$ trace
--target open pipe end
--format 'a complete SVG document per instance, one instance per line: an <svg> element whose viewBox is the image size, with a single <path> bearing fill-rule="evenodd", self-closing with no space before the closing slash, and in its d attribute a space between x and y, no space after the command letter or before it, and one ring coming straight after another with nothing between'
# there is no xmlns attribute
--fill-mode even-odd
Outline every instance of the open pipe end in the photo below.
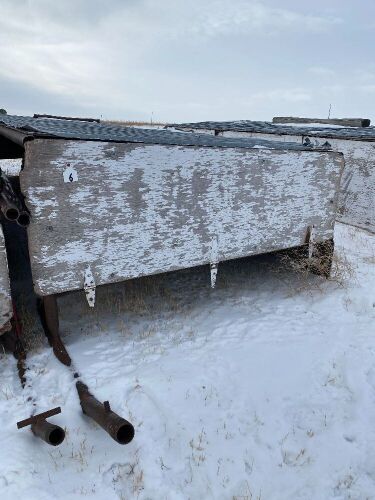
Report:
<svg viewBox="0 0 375 500"><path fill-rule="evenodd" d="M31 426L31 429L34 434L48 444L52 446L58 446L64 441L65 437L65 430L59 426L51 423L44 419L39 418L34 421Z"/></svg>
<svg viewBox="0 0 375 500"><path fill-rule="evenodd" d="M30 223L30 218L29 214L25 212L21 212L18 217L17 219L17 223L22 227L27 227Z"/></svg>
<svg viewBox="0 0 375 500"><path fill-rule="evenodd" d="M117 431L116 436L116 441L120 444L124 445L129 443L133 440L135 433L133 425L128 422L127 423L120 426Z"/></svg>
<svg viewBox="0 0 375 500"><path fill-rule="evenodd" d="M57 446L61 444L64 441L65 437L65 430L58 426L54 426L56 427L49 433L48 438L48 443L53 446Z"/></svg>
<svg viewBox="0 0 375 500"><path fill-rule="evenodd" d="M16 221L19 216L19 211L15 208L9 208L5 210L4 214L6 218L10 221Z"/></svg>

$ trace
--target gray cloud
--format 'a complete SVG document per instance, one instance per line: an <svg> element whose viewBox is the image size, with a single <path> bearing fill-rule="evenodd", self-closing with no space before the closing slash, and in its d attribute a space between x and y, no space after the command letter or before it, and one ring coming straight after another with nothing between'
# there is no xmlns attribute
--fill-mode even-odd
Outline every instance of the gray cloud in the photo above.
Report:
<svg viewBox="0 0 375 500"><path fill-rule="evenodd" d="M46 0L0 0L0 106L17 113L39 112L102 115L107 118L149 119L151 115L162 121L241 118L270 119L274 114L327 115L330 103L335 115L373 115L374 107L375 68L372 62L372 45L375 30L368 21L375 12L375 8L370 0L365 0L354 7L350 0L315 1L307 5L296 0L285 0L282 4L275 0L189 0L128 0L65 0L57 3Z"/></svg>

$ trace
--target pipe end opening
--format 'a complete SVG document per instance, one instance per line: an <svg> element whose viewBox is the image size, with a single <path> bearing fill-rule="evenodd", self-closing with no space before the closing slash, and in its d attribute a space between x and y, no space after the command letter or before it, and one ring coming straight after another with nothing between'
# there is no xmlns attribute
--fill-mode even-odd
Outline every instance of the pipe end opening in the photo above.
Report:
<svg viewBox="0 0 375 500"><path fill-rule="evenodd" d="M5 212L5 216L8 220L13 221L17 220L19 213L17 209L13 208L8 208Z"/></svg>
<svg viewBox="0 0 375 500"><path fill-rule="evenodd" d="M122 425L118 430L116 435L116 439L120 444L124 445L130 443L133 439L135 434L134 427L129 423Z"/></svg>
<svg viewBox="0 0 375 500"><path fill-rule="evenodd" d="M18 217L17 222L20 226L25 227L27 227L30 223L30 216L26 213L21 213Z"/></svg>
<svg viewBox="0 0 375 500"><path fill-rule="evenodd" d="M65 437L65 432L61 427L57 427L51 431L49 435L49 443L53 446L57 446L61 444L64 441Z"/></svg>

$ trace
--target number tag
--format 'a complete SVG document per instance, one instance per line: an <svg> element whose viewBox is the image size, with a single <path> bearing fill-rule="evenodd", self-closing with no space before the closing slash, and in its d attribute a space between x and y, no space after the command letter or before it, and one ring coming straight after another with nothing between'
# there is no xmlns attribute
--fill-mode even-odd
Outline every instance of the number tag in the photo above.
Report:
<svg viewBox="0 0 375 500"><path fill-rule="evenodd" d="M78 176L77 171L73 168L69 166L64 170L63 175L64 181L65 183L69 183L73 182L78 181Z"/></svg>

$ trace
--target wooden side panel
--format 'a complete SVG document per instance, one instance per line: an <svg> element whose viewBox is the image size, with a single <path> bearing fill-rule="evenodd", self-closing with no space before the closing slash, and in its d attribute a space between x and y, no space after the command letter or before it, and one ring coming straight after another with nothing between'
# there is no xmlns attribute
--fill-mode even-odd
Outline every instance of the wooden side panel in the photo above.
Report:
<svg viewBox="0 0 375 500"><path fill-rule="evenodd" d="M344 170L339 208L339 216L338 220L350 224L375 232L375 144L370 142L347 140L332 140L329 140L335 149L344 153L346 166Z"/></svg>
<svg viewBox="0 0 375 500"><path fill-rule="evenodd" d="M12 311L12 305L10 287L8 266L3 230L0 224L0 335L10 329L10 320L13 316Z"/></svg>
<svg viewBox="0 0 375 500"><path fill-rule="evenodd" d="M338 215L338 220L342 222L360 227L375 232L375 142L341 139L321 138L309 137L312 142L318 146L322 145L327 141L331 144L334 149L343 153L345 158L345 166L341 185ZM260 134L241 132L229 132L224 132L225 137L239 137L260 136L267 140L302 143L305 136L298 135L294 136L288 135Z"/></svg>
<svg viewBox="0 0 375 500"><path fill-rule="evenodd" d="M332 238L337 201L337 194L343 163L342 155L335 153L154 145L37 139L26 144L25 165L20 177L22 190L33 219L28 229L30 255L35 289L38 294L44 295L82 288L85 270L89 265L97 285L183 268L296 246L304 243L308 226L315 224L317 241ZM64 172L68 168L74 168L78 180L64 183Z"/></svg>

